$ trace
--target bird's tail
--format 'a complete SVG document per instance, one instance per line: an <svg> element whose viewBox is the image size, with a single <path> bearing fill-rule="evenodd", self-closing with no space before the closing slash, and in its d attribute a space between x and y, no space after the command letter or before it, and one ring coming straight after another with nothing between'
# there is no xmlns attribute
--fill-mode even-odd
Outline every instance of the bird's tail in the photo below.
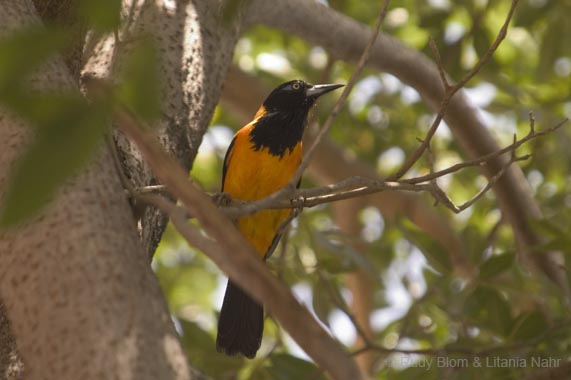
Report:
<svg viewBox="0 0 571 380"><path fill-rule="evenodd" d="M240 288L229 280L227 286L221 311L218 323L218 333L216 343L217 350L232 356L239 353L249 358L255 357L256 353L260 346L262 338L264 320L262 306L255 301Z"/></svg>

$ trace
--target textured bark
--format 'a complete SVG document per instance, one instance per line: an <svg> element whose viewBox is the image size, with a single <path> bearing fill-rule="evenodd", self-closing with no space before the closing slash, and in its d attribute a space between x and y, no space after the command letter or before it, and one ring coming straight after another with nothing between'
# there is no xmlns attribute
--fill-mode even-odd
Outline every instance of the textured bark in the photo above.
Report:
<svg viewBox="0 0 571 380"><path fill-rule="evenodd" d="M132 218L108 153L103 150L88 170L67 184L50 207L28 225L0 236L0 290L27 368L27 378L122 378L153 379L186 378L190 376L155 279L141 253ZM165 87L163 91L163 118L157 127L164 147L186 167L190 167L217 100L239 31L235 26L221 26L218 14L221 2L205 1L149 1L125 2L125 25L119 34L123 43L115 50L112 37L100 42L90 56L86 71L101 77L113 78L138 35L147 32L158 42ZM311 2L297 0L272 2L253 0L249 9L252 22L260 21L301 36L311 42L323 45L339 58L354 59L360 54L369 33L367 28ZM417 89L432 106L437 105L442 94L437 72L427 58L407 49L388 37L382 37L373 53L372 66L392 73ZM495 188L500 204L522 242L530 244L537 240L527 223L527 217L540 215L519 168L514 167ZM474 156L496 149L496 144L461 93L452 101L446 121L467 153ZM0 190L5 186L8 169L28 138L26 129L15 120L1 112L0 117ZM126 172L136 185L154 184L153 177L138 153L124 138L117 136ZM3 0L0 9L0 24L3 31L10 26L35 21L30 0ZM144 248L151 256L166 224L166 219L154 210L147 210L139 224ZM60 61L47 68L40 80L70 85L71 79ZM500 164L499 159L490 171Z"/></svg>
<svg viewBox="0 0 571 380"><path fill-rule="evenodd" d="M267 307L267 311L275 317L291 336L319 366L336 380L361 379L359 371L349 354L329 335L291 293L290 289L273 276L232 221L212 202L211 198L186 179L184 170L168 157L156 141L153 134L140 129L127 113L118 113L121 129L136 143L161 181L178 197L186 209L201 225L208 237L187 223L186 212L160 197L153 197L154 204L169 213L176 228L184 237L196 247L204 252L236 283L255 300Z"/></svg>
<svg viewBox="0 0 571 380"><path fill-rule="evenodd" d="M353 61L357 60L364 48L371 32L368 27L317 2L300 0L284 0L269 2L262 0L252 0L248 23L261 23L298 36L311 43L322 46L333 56L338 59ZM512 165L493 188L504 216L511 225L524 257L531 258L536 265L569 295L569 287L564 270L558 266L556 256L542 254L534 254L531 248L542 241L531 227L530 220L540 218L542 214L522 171L518 166ZM372 50L369 66L392 74L418 91L430 107L437 109L444 95L443 87L435 64L426 56L401 44L398 40L386 35L380 35ZM464 93L460 91L452 99L447 109L445 120L462 149L471 159L498 150L498 144L476 113L475 109L468 101ZM500 156L483 167L484 174L490 178L507 162L507 156Z"/></svg>
<svg viewBox="0 0 571 380"><path fill-rule="evenodd" d="M144 3L125 1L123 27L119 32L120 44L115 49L115 38L111 36L99 42L88 59L83 73L103 78L112 78L121 70L121 66L139 38L152 35L160 55L160 73L163 85L161 96L162 102L162 117L155 127L164 148L186 169L190 169L219 97L220 90L233 54L234 46L238 37L238 23L222 24L219 13L222 3L218 1L158 1ZM115 137L119 147L124 171L136 187L156 184L156 180L135 146L118 133ZM151 258L168 220L157 210L149 207L143 209L139 225L143 245Z"/></svg>
<svg viewBox="0 0 571 380"><path fill-rule="evenodd" d="M76 6L79 0L33 0L38 15L45 24L57 25L66 29L67 33L71 41L71 46L64 53L63 58L75 82L79 82L79 80L82 64L83 48L86 30L86 26L79 18L76 11Z"/></svg>
<svg viewBox="0 0 571 380"><path fill-rule="evenodd" d="M109 154L103 148L86 170L66 183L48 207L26 225L0 233L0 290L18 347L24 361L26 379L190 379L189 369L158 284L142 252L128 205ZM32 137L29 128L4 110L0 110L0 200L4 198L7 181L14 163ZM0 23L3 33L38 21L31 1L5 0L0 8ZM53 60L38 72L33 82L43 89L69 88L75 84L61 60Z"/></svg>
<svg viewBox="0 0 571 380"><path fill-rule="evenodd" d="M63 57L75 81L79 81L79 73L81 65L81 55L83 34L83 30L73 14L72 9L73 0L33 0L38 14L43 21L62 26L67 27L72 37L73 44ZM16 343L11 331L10 324L5 308L0 299L0 379L19 379L24 377L24 368L23 363L17 349Z"/></svg>
<svg viewBox="0 0 571 380"><path fill-rule="evenodd" d="M5 380L9 380L24 379L24 369L22 360L17 350L15 338L13 336L10 325L4 305L0 302L0 379Z"/></svg>
<svg viewBox="0 0 571 380"><path fill-rule="evenodd" d="M220 3L204 1L192 3L188 1L176 2L176 8L169 7L175 2L124 2L124 28L120 32L122 44L115 50L113 37L98 42L94 50L90 50L85 72L112 79L120 69L125 56L129 53L136 38L147 33L155 37L161 58L161 72L165 85L162 96L164 117L157 127L160 133L164 147L188 169L194 159L203 134L212 115L226 70L231 60L234 45L238 35L236 27L232 25L222 26L218 14ZM80 41L84 31L73 17L72 0L34 0L35 4L42 18L47 21L56 22L70 28ZM136 186L155 183L152 175L136 150L122 136L117 136L126 172ZM149 257L154 251L168 220L154 209L146 209L138 225L144 247ZM73 48L64 58L75 83L79 78L79 72L83 59L77 52L82 50ZM8 332L8 319L4 317L0 332L5 347L11 349L15 346L9 335L4 337L3 332ZM19 12L15 4L3 7L4 12ZM24 7L28 14L33 10L27 3ZM18 236L12 236L12 240L17 240ZM120 188L116 194L121 194ZM106 160L105 165L111 164Z"/></svg>

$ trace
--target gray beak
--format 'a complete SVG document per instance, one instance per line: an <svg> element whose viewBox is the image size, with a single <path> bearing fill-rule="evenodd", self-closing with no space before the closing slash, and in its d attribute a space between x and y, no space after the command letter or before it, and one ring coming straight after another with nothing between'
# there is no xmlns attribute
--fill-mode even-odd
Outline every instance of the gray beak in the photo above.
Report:
<svg viewBox="0 0 571 380"><path fill-rule="evenodd" d="M336 89L345 86L342 84L322 84L318 85L315 85L306 89L305 94L307 98L317 98L322 95L328 92L332 91Z"/></svg>

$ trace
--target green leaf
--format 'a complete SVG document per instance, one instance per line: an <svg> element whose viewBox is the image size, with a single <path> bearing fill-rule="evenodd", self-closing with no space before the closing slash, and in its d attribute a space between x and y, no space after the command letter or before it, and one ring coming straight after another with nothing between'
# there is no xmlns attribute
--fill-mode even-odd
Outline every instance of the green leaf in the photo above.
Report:
<svg viewBox="0 0 571 380"><path fill-rule="evenodd" d="M559 251L564 254L569 255L571 252L571 239L562 237L558 238L555 238L544 243L533 246L533 251L536 253L544 253L556 251Z"/></svg>
<svg viewBox="0 0 571 380"><path fill-rule="evenodd" d="M329 325L328 318L330 312L332 308L331 302L328 296L324 290L318 287L314 287L313 292L312 299L312 303L313 309L315 313L321 322L328 326Z"/></svg>
<svg viewBox="0 0 571 380"><path fill-rule="evenodd" d="M519 315L515 320L510 334L510 338L517 342L518 341L525 341L533 339L539 336L545 332L547 328L547 323L543 314L535 310L534 311L524 312Z"/></svg>
<svg viewBox="0 0 571 380"><path fill-rule="evenodd" d="M293 356L288 354L275 354L270 356L271 365L268 369L274 380L299 380L304 379L325 380L326 378L322 370L321 370L314 364L310 362Z"/></svg>
<svg viewBox="0 0 571 380"><path fill-rule="evenodd" d="M422 252L427 259L428 262L433 268L442 273L452 273L452 265L448 254L441 245L430 237L411 222L403 218L403 226L405 230L405 234Z"/></svg>
<svg viewBox="0 0 571 380"><path fill-rule="evenodd" d="M486 54L489 49L491 45L490 38L489 40L488 34L485 29L481 29L474 33L473 39L474 41L474 47L479 57L481 58Z"/></svg>
<svg viewBox="0 0 571 380"><path fill-rule="evenodd" d="M25 91L17 91L8 99L4 102L11 110L30 122L30 126L35 127L41 133L61 133L61 138L64 138L69 132L68 128L73 128L72 123L83 118L88 114L92 112L89 108L88 104L79 92L57 93L45 93Z"/></svg>
<svg viewBox="0 0 571 380"><path fill-rule="evenodd" d="M480 277L484 279L488 279L510 268L513 264L515 256L513 252L507 252L502 254L492 256L481 265L479 273Z"/></svg>
<svg viewBox="0 0 571 380"><path fill-rule="evenodd" d="M565 36L566 26L568 23L567 17L558 12L556 12L551 14L546 25L546 30L543 35L540 48L540 62L537 68L537 72L538 80L543 80L548 77L548 74L552 72L553 62L564 52L562 52L564 44L560 43L561 36Z"/></svg>
<svg viewBox="0 0 571 380"><path fill-rule="evenodd" d="M158 58L154 43L149 37L141 40L131 52L126 60L122 77L123 80L118 92L119 98L129 109L144 120L150 122L157 119L160 115L160 101L159 103L160 90L158 74Z"/></svg>
<svg viewBox="0 0 571 380"><path fill-rule="evenodd" d="M418 22L418 26L425 29L434 28L441 28L444 23L445 25L446 19L450 16L450 12L446 10L428 8L426 12L421 12L419 21Z"/></svg>
<svg viewBox="0 0 571 380"><path fill-rule="evenodd" d="M547 218L542 219L530 219L529 221L531 225L537 233L547 237L560 238L568 238L569 234L562 226L555 221Z"/></svg>
<svg viewBox="0 0 571 380"><path fill-rule="evenodd" d="M512 323L511 312L509 305L503 296L494 288L486 286L478 286L467 298L464 305L464 313L477 326L487 328L502 336L506 336L510 329Z"/></svg>
<svg viewBox="0 0 571 380"><path fill-rule="evenodd" d="M60 50L66 46L69 40L68 36L60 29L35 26L22 29L5 37L0 40L0 100L3 100L11 95L15 88L19 86L23 78Z"/></svg>
<svg viewBox="0 0 571 380"><path fill-rule="evenodd" d="M530 5L530 2L521 2L518 6L517 11L514 16L514 26L524 27L529 29L531 27L537 22L544 21L549 10L555 5L556 1L546 1L540 8L536 5Z"/></svg>
<svg viewBox="0 0 571 380"><path fill-rule="evenodd" d="M27 110L21 110L17 105L12 108L27 116L29 120L36 123L32 142L25 153L17 162L14 170L11 174L5 201L0 216L0 226L7 227L18 224L29 218L50 200L59 185L85 165L101 141L107 124L107 107L103 105L91 106L78 94L30 94L27 98Z"/></svg>
<svg viewBox="0 0 571 380"><path fill-rule="evenodd" d="M352 247L352 241L345 235L336 231L313 231L313 238L316 243L315 247L317 250L319 263L320 267L326 269L328 273L346 273L361 269L370 273L374 278L375 274L371 270L371 265L365 256Z"/></svg>
<svg viewBox="0 0 571 380"><path fill-rule="evenodd" d="M480 263L482 260L482 254L488 244L487 243L484 234L480 230L475 224L469 224L461 233L460 237L463 241L466 252L466 256L469 257L472 262L476 263Z"/></svg>
<svg viewBox="0 0 571 380"><path fill-rule="evenodd" d="M83 0L79 2L79 13L97 32L110 32L117 29L120 24L120 20L121 0Z"/></svg>
<svg viewBox="0 0 571 380"><path fill-rule="evenodd" d="M192 322L184 320L178 320L183 330L182 341L186 353L191 360L194 367L204 373L215 378L235 378L234 374L238 372L242 366L245 359L240 356L229 356L217 352L215 348L215 342L213 337L199 326Z"/></svg>

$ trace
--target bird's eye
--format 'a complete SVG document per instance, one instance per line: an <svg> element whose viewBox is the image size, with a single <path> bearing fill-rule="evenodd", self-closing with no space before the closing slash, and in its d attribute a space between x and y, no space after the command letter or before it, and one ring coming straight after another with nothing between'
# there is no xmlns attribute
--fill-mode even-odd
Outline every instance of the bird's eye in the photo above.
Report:
<svg viewBox="0 0 571 380"><path fill-rule="evenodd" d="M298 83L294 83L293 85L292 83L292 88L295 90L299 90L301 87L302 86Z"/></svg>

